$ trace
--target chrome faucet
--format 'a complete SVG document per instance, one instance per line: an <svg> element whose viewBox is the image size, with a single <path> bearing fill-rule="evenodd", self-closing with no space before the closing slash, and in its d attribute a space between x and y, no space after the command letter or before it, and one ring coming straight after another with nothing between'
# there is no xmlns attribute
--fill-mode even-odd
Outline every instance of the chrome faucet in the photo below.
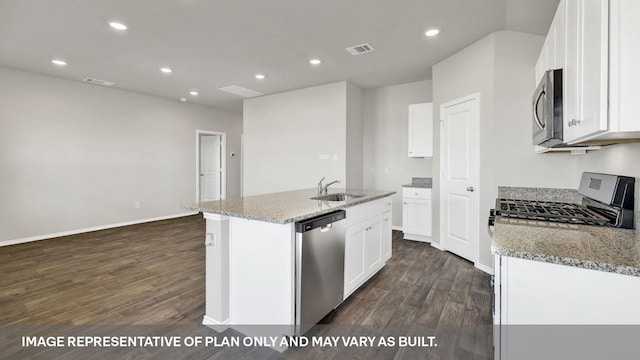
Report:
<svg viewBox="0 0 640 360"><path fill-rule="evenodd" d="M340 183L340 181L338 180L331 182L323 186L322 182L326 178L324 177L319 181L318 186L318 195L326 195L327 193L328 187L336 183Z"/></svg>
<svg viewBox="0 0 640 360"><path fill-rule="evenodd" d="M319 182L317 186L317 192L318 196L322 195L323 184L322 183L325 178L324 176Z"/></svg>

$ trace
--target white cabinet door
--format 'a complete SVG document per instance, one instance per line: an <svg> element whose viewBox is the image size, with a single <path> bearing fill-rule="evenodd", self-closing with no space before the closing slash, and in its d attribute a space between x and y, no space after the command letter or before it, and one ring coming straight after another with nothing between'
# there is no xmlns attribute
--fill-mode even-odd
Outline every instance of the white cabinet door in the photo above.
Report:
<svg viewBox="0 0 640 360"><path fill-rule="evenodd" d="M565 65L563 71L563 106L564 110L563 117L563 140L567 142L573 139L577 138L577 128L572 121L579 118L579 107L578 100L580 84L578 64L579 60L579 49L578 45L579 37L579 27L578 16L579 0L566 0L565 19L565 38L566 42L565 47ZM570 122L573 125L569 126Z"/></svg>
<svg viewBox="0 0 640 360"><path fill-rule="evenodd" d="M403 201L403 232L418 235L431 236L432 221L431 218L431 199L409 199L405 198Z"/></svg>
<svg viewBox="0 0 640 360"><path fill-rule="evenodd" d="M368 275L378 269L382 264L381 228L382 217L379 215L365 223L364 235L365 239L364 248L365 246L365 273Z"/></svg>
<svg viewBox="0 0 640 360"><path fill-rule="evenodd" d="M559 4L550 29L548 36L550 40L548 54L548 69L561 69L564 67L565 47L565 1L563 0Z"/></svg>
<svg viewBox="0 0 640 360"><path fill-rule="evenodd" d="M563 84L565 113L563 131L564 141L570 143L583 141L608 129L607 103L608 99L608 0L567 0L566 17L566 40L565 75Z"/></svg>
<svg viewBox="0 0 640 360"><path fill-rule="evenodd" d="M638 41L638 23L640 23L640 1L634 0L610 0L610 42L609 115L609 131L620 133L619 138L640 138L640 117L636 116L640 113L640 68L640 41Z"/></svg>
<svg viewBox="0 0 640 360"><path fill-rule="evenodd" d="M361 223L356 225L348 227L345 234L345 268L344 291L344 298L346 299L360 284L366 278L365 257L365 223Z"/></svg>
<svg viewBox="0 0 640 360"><path fill-rule="evenodd" d="M408 126L408 157L433 157L433 103L421 103L419 104L410 104L408 109L409 113Z"/></svg>
<svg viewBox="0 0 640 360"><path fill-rule="evenodd" d="M559 4L555 15L535 66L535 80L536 88L542 79L544 74L548 70L557 69L561 69L564 67L565 59L565 1L561 0Z"/></svg>
<svg viewBox="0 0 640 360"><path fill-rule="evenodd" d="M544 74L548 67L547 64L547 41L545 41L542 48L535 66L535 89L543 78Z"/></svg>
<svg viewBox="0 0 640 360"><path fill-rule="evenodd" d="M388 211L382 214L381 231L382 260L385 262L392 257L392 227L391 223L392 219L392 211Z"/></svg>

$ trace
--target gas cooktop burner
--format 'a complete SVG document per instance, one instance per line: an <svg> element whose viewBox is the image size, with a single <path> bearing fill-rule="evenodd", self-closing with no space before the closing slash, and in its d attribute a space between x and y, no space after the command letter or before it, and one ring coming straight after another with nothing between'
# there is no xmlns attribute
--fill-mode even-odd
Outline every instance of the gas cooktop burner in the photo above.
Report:
<svg viewBox="0 0 640 360"><path fill-rule="evenodd" d="M530 200L506 199L498 199L496 203L496 214L505 217L534 220L551 221L576 224L599 225L606 225L610 222L607 218L587 207L583 205L570 203L550 202Z"/></svg>

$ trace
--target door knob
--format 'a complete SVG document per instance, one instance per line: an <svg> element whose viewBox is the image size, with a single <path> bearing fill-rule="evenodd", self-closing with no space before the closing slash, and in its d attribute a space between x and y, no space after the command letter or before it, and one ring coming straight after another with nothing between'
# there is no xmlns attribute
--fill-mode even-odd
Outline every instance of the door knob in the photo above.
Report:
<svg viewBox="0 0 640 360"><path fill-rule="evenodd" d="M469 192L474 192L475 188L474 190L474 187L470 186L465 189Z"/></svg>

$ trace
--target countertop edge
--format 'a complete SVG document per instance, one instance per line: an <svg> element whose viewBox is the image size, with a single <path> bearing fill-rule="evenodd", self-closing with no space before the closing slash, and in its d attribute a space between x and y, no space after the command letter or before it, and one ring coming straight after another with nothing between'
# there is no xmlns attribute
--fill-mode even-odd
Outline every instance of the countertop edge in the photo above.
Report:
<svg viewBox="0 0 640 360"><path fill-rule="evenodd" d="M607 263L600 263L589 260L584 260L553 255L511 250L503 248L498 248L491 245L491 253L495 255L505 256L554 264L607 272L625 275L640 277L640 269L635 267L629 266L615 265Z"/></svg>
<svg viewBox="0 0 640 360"><path fill-rule="evenodd" d="M411 184L403 184L402 187L405 188L419 188L432 189L432 186L428 185L419 185L413 184L409 183Z"/></svg>
<svg viewBox="0 0 640 360"><path fill-rule="evenodd" d="M270 217L263 217L242 213L232 212L221 210L205 209L188 205L182 205L181 208L187 210L220 215L239 218L266 222L278 224L286 224L304 220L332 212L338 210L342 210L354 206L381 199L392 195L396 193L395 191L390 191L380 194L367 196L350 200L343 204L337 205L333 208L320 210L300 216L291 218L281 219Z"/></svg>

